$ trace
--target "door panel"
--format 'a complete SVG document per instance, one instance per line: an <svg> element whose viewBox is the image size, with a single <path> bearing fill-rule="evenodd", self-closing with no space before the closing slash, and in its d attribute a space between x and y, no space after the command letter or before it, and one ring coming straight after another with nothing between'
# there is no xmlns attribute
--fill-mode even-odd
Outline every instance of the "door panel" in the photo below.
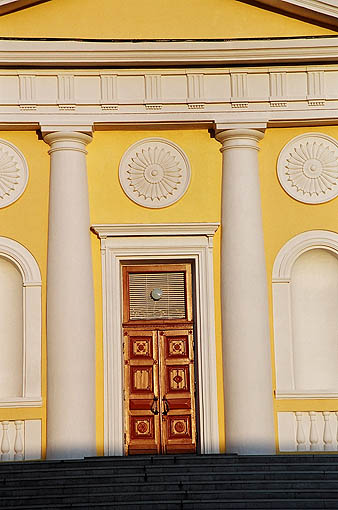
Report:
<svg viewBox="0 0 338 510"><path fill-rule="evenodd" d="M162 435L164 439L164 443L161 450L168 453L176 453L181 451L190 452L196 451L195 395L193 334L192 330L168 330L160 332L159 336L160 354L160 380L162 407Z"/></svg>
<svg viewBox="0 0 338 510"><path fill-rule="evenodd" d="M125 394L125 448L126 454L145 453L167 453L190 452L196 451L195 394L194 371L193 329L177 329L161 331L155 330L146 331L127 328L124 331Z"/></svg>
<svg viewBox="0 0 338 510"><path fill-rule="evenodd" d="M136 453L159 453L160 435L159 413L155 411L158 403L154 398L158 393L158 348L157 333L150 331L130 331L124 330L124 337L125 390L124 399L125 397L125 445L127 454Z"/></svg>

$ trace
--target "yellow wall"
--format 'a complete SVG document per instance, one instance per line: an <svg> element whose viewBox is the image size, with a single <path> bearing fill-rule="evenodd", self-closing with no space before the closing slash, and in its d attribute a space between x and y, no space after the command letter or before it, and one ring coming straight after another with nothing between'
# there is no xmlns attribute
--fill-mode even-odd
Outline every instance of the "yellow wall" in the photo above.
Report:
<svg viewBox="0 0 338 510"><path fill-rule="evenodd" d="M261 150L259 154L262 201L264 236L267 270L269 297L272 354L274 357L273 342L272 294L272 270L275 259L279 251L286 242L296 235L309 230L320 229L338 232L337 198L327 203L311 205L298 202L285 193L279 183L276 172L276 166L278 155L285 144L292 138L305 132L321 132L338 139L338 126L315 128L282 128L268 129L261 143ZM337 400L309 400L303 399L295 400L290 399L275 401L275 418L278 411L331 410L338 410ZM273 377L275 390L275 373L273 364Z"/></svg>
<svg viewBox="0 0 338 510"><path fill-rule="evenodd" d="M183 128L179 129L131 129L96 132L92 142L88 147L88 174L91 223L152 223L175 222L220 222L221 196L221 156L218 142L211 138L206 129ZM47 145L32 132L1 132L0 137L13 143L21 150L27 159L30 175L27 189L18 201L4 209L0 209L0 235L14 239L24 245L35 257L39 265L43 278L42 295L43 339L42 346L43 368L42 372L43 390L43 408L0 409L0 419L42 419L43 429L43 452L45 450L46 402L46 352L45 329L48 203L49 159ZM304 231L315 229L338 230L337 199L325 204L308 205L298 202L287 195L280 186L276 174L276 163L279 152L290 139L304 132L320 131L338 139L338 126L315 128L271 128L266 131L259 153L264 235L269 294L272 344L273 348L271 277L273 264L278 251L290 238ZM172 140L183 148L190 160L192 171L191 185L180 201L166 208L153 210L138 206L127 198L119 184L118 177L118 164L125 150L133 143L144 137L158 136ZM97 361L97 437L98 453L103 454L103 362L102 339L102 299L100 241L95 235L91 233L92 244L95 297ZM215 280L215 311L217 362L217 385L219 408L219 422L221 449L225 446L222 364L220 299L220 228L215 237L214 250ZM333 410L337 407L333 401L286 400L275 402L275 411L305 410L314 407L324 410Z"/></svg>
<svg viewBox="0 0 338 510"><path fill-rule="evenodd" d="M222 165L218 142L210 138L207 129L137 130L127 130L96 132L93 141L88 148L88 168L91 223L154 223L177 222L220 222L221 165ZM153 136L167 138L178 144L187 154L191 164L192 174L190 186L181 200L171 206L161 209L149 209L133 203L124 193L118 181L118 168L121 157L131 144L143 138ZM93 233L92 244L96 309L97 358L97 429L98 453L103 454L103 363L102 340L102 299L100 242ZM220 259L220 231L215 236L214 250L215 278L215 298L216 306L215 315L217 346L217 361L220 437L222 448L224 448L224 414L223 401L221 327L219 281Z"/></svg>
<svg viewBox="0 0 338 510"><path fill-rule="evenodd" d="M220 144L210 137L206 129L195 129L143 130L127 129L123 130L96 132L93 141L88 148L88 165L91 223L152 223L175 222L207 222L220 221L221 205L221 172L222 162L219 150ZM287 195L280 185L276 173L276 164L279 153L285 144L293 137L305 132L319 131L338 138L338 127L322 127L318 128L288 128L268 129L261 143L260 164L263 222L269 295L271 334L271 346L273 355L273 335L271 281L273 263L279 250L290 238L306 230L323 229L338 231L337 201L316 205L306 205L296 201ZM131 202L124 193L118 182L118 165L123 154L131 144L143 138L153 136L158 136L170 139L182 147L187 154L191 163L192 175L191 183L186 194L175 204L163 209L148 209ZM97 339L97 436L99 453L103 452L103 373L101 294L101 265L99 240L92 233L96 311ZM220 305L220 228L215 237L214 250L215 278L215 310L217 366L220 442L223 451L225 446L222 358L221 322ZM275 401L275 411L303 410L320 403L301 400ZM320 402L321 409L334 409L334 403L328 400ZM275 389L274 363L272 369Z"/></svg>
<svg viewBox="0 0 338 510"><path fill-rule="evenodd" d="M87 158L91 223L151 223L174 222L220 222L221 160L218 142L210 138L207 129L182 129L163 130L127 130L96 132L92 142L88 147L88 154ZM45 454L46 438L46 371L47 367L46 346L46 277L48 220L49 166L48 146L33 132L0 132L0 137L15 144L23 153L27 160L29 171L29 180L26 190L16 203L0 210L0 235L14 239L28 249L38 262L42 276L42 386L43 404L42 408L0 409L0 420L11 419L42 419L43 455ZM130 201L120 187L118 179L118 164L125 150L136 141L149 136L158 136L169 139L179 144L188 155L192 170L191 183L186 193L179 202L167 208L155 210L142 207ZM96 388L97 402L97 439L98 453L103 455L103 390L102 297L100 243L96 235L92 234L93 271L95 295L97 370ZM220 231L215 235L215 317L217 340L217 358L220 436L222 448L224 449L224 434L220 302L219 280L220 264Z"/></svg>
<svg viewBox="0 0 338 510"><path fill-rule="evenodd" d="M39 141L35 132L11 132L0 132L0 137L16 145L22 152L26 158L29 170L29 178L27 188L21 197L14 203L0 210L0 236L10 238L20 243L32 253L38 263L42 277L42 392L43 404L42 408L0 409L0 420L9 420L42 419L43 453L45 449L46 405L46 275L47 253L48 205L49 181L49 164L48 147L43 141Z"/></svg>
<svg viewBox="0 0 338 510"><path fill-rule="evenodd" d="M91 223L151 223L174 222L220 222L221 193L221 156L218 142L210 138L207 129L183 129L152 130L124 129L94 133L93 141L88 148L88 168ZM0 37L85 38L104 39L241 38L329 35L338 33L327 29L243 3L237 0L98 0L53 0L39 5L0 17ZM23 244L34 256L39 264L43 279L42 296L43 331L42 356L43 407L39 409L0 410L0 419L18 419L41 418L43 425L43 451L45 451L46 401L46 342L45 338L46 282L49 158L46 144L38 139L34 132L1 132L0 136L13 143L21 149L27 159L30 172L28 187L20 199L8 207L0 210L0 235L9 237ZM282 189L276 177L276 162L279 151L289 139L305 131L318 131L313 128L268 129L261 144L260 163L263 217L272 331L271 274L274 260L279 250L288 239L303 231L317 228L338 231L337 200L322 205L304 205L290 198ZM144 208L131 202L123 192L118 182L118 164L123 153L134 142L148 136L160 136L172 140L182 147L190 159L192 170L191 185L180 201L167 208L155 210ZM100 242L92 233L92 245L95 297L97 355L97 435L98 453L103 454L103 377L101 269ZM222 365L220 299L220 228L215 237L214 250L215 284L215 311L220 440L222 450L225 444ZM275 410L304 409L309 405L306 401L275 402ZM338 138L338 127L326 127L319 130ZM332 401L321 401L322 406L332 407Z"/></svg>
<svg viewBox="0 0 338 510"><path fill-rule="evenodd" d="M239 38L328 35L336 33L330 30L275 13L234 0L126 0L100 0L96 2L92 0L52 0L43 4L0 17L0 36L17 37L52 37L114 39L160 39L181 38L185 39L196 38Z"/></svg>

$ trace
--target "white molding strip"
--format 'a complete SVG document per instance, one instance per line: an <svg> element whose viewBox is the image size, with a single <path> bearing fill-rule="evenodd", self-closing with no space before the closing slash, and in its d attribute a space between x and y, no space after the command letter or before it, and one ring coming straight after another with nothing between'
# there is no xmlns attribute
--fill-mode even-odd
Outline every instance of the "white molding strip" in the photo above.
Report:
<svg viewBox="0 0 338 510"><path fill-rule="evenodd" d="M151 224L94 224L91 228L101 239L109 237L127 237L140 236L162 236L197 235L213 236L217 230L220 224L216 222L214 223L173 223Z"/></svg>
<svg viewBox="0 0 338 510"><path fill-rule="evenodd" d="M27 397L18 398L14 397L13 398L7 399L0 399L0 408L13 408L34 407L42 407L42 399L39 399Z"/></svg>
<svg viewBox="0 0 338 510"><path fill-rule="evenodd" d="M285 63L300 64L318 62L336 61L338 44L338 37L328 37L239 40L217 41L172 41L130 42L100 42L70 41L0 40L0 65L45 66L51 67L60 66L87 66L96 67L123 66L145 66L178 65L182 66L201 65L275 64Z"/></svg>
<svg viewBox="0 0 338 510"><path fill-rule="evenodd" d="M338 5L336 0L263 0L259 0L255 3L261 4L263 6L271 6L292 15L296 14L305 17L311 21L322 23L327 23L336 27L338 24Z"/></svg>
<svg viewBox="0 0 338 510"><path fill-rule="evenodd" d="M27 287L34 286L41 286L41 275L39 267L33 255L21 244L9 238L4 237L0 237L0 255L7 258L13 262L21 272L23 280L23 285Z"/></svg>
<svg viewBox="0 0 338 510"><path fill-rule="evenodd" d="M333 391L332 392L319 390L305 391L276 391L276 397L278 400L295 399L302 399L300 400L309 399L321 399L319 400L326 399L338 399L338 393Z"/></svg>
<svg viewBox="0 0 338 510"><path fill-rule="evenodd" d="M52 1L50 0L0 0L0 16L3 15L8 14L17 10L22 9L41 3L48 1Z"/></svg>
<svg viewBox="0 0 338 510"><path fill-rule="evenodd" d="M123 402L122 397L123 387L122 364L122 314L121 297L122 293L121 266L122 261L188 259L195 261L196 284L197 353L198 365L199 414L201 453L219 453L218 409L217 400L214 294L212 237L217 229L217 223L196 225L192 224L134 225L103 225L93 226L92 230L98 234L101 239L103 299L104 391L104 455L123 455ZM139 235L142 229L144 234Z"/></svg>
<svg viewBox="0 0 338 510"><path fill-rule="evenodd" d="M311 230L299 234L288 241L280 250L275 260L273 268L272 277L273 283L283 282L286 283L290 283L292 267L298 257L309 249L319 248L328 249L338 254L338 234L335 232L324 230Z"/></svg>

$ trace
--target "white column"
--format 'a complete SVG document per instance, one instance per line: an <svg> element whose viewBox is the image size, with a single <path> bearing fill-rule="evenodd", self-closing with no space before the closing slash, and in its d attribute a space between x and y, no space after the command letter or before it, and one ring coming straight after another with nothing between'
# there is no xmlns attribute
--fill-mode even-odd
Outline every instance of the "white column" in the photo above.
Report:
<svg viewBox="0 0 338 510"><path fill-rule="evenodd" d="M95 352L94 309L88 192L86 165L86 146L91 140L91 136L78 132L52 132L43 138L50 146L49 154L51 159L47 283L47 459L66 458L79 458L85 456L96 455L95 406Z"/></svg>
<svg viewBox="0 0 338 510"><path fill-rule="evenodd" d="M226 435L226 451L247 454L275 453L275 438L273 418L273 400L271 374L271 363L265 259L262 226L260 188L258 170L258 143L263 137L263 133L253 129L231 129L217 132L216 139L222 143L223 165L222 208L222 260L221 264L223 349Z"/></svg>

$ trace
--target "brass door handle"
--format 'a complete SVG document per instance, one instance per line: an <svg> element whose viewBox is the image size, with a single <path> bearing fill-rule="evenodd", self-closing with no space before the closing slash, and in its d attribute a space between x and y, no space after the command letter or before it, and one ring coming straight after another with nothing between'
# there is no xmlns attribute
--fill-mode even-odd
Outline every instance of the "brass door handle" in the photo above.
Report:
<svg viewBox="0 0 338 510"><path fill-rule="evenodd" d="M152 405L151 405L150 409L153 414L156 415L158 414L158 407L157 400L158 402L158 397L154 396L153 399Z"/></svg>
<svg viewBox="0 0 338 510"><path fill-rule="evenodd" d="M166 415L167 415L170 410L170 408L168 400L167 401L166 396L163 396L162 400L163 402L163 413L161 414Z"/></svg>

